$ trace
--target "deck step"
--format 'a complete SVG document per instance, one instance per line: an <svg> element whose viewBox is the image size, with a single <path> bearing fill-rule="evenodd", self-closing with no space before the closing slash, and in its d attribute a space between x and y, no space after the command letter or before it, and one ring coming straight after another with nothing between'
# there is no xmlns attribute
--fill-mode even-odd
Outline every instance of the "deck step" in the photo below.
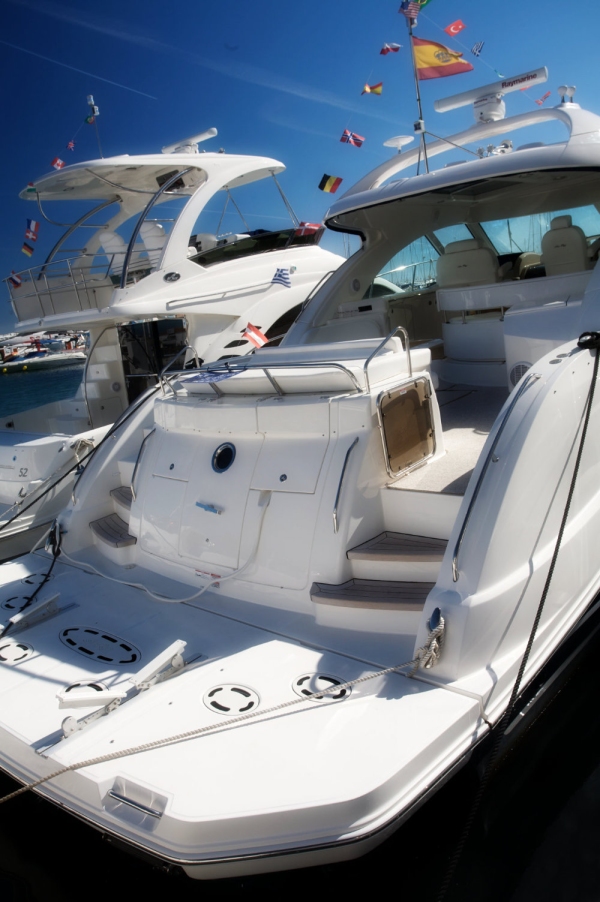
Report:
<svg viewBox="0 0 600 902"><path fill-rule="evenodd" d="M130 546L136 544L137 539L128 533L128 526L118 515L113 513L95 521L90 522L90 526L95 536L108 545L114 548L121 548Z"/></svg>
<svg viewBox="0 0 600 902"><path fill-rule="evenodd" d="M362 579L354 578L338 585L314 583L311 588L311 599L318 604L384 610L401 610L417 612L421 610L429 593L434 586L434 582L416 582Z"/></svg>
<svg viewBox="0 0 600 902"><path fill-rule="evenodd" d="M120 486L110 491L111 497L120 505L125 509L130 510L133 498L131 486Z"/></svg>
<svg viewBox="0 0 600 902"><path fill-rule="evenodd" d="M447 544L447 540L387 531L348 551L346 556L351 560L388 561L415 562L431 562L440 563L443 558Z"/></svg>

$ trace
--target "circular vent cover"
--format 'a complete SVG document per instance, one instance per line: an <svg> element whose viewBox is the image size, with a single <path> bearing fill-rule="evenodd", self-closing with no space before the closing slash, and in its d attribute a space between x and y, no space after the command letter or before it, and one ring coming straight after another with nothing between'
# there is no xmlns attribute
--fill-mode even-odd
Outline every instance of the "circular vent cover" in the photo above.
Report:
<svg viewBox="0 0 600 902"><path fill-rule="evenodd" d="M297 678L293 684L294 693L306 697L310 696L314 693L340 685L347 681L330 675L321 673L308 673ZM311 698L312 701L321 702L330 702L342 700L348 697L351 693L351 688L344 688L336 692L331 692L323 696L316 695Z"/></svg>
<svg viewBox="0 0 600 902"><path fill-rule="evenodd" d="M97 629L79 626L63 629L59 636L61 642L71 649L88 658L104 663L116 665L133 665L141 659L141 652L130 643Z"/></svg>
<svg viewBox="0 0 600 902"><path fill-rule="evenodd" d="M526 372L531 368L532 364L530 362L522 361L514 365L510 372L510 381L513 387L516 386Z"/></svg>
<svg viewBox="0 0 600 902"><path fill-rule="evenodd" d="M33 573L16 583L11 584L13 588L11 594L0 603L0 607L8 611L12 614L19 613L29 600L31 595L40 584L44 581L46 574L42 573ZM54 577L50 576L46 582L48 582Z"/></svg>
<svg viewBox="0 0 600 902"><path fill-rule="evenodd" d="M8 639L4 643L0 638L0 663L10 665L17 664L29 658L33 655L34 651L33 647L25 643Z"/></svg>
<svg viewBox="0 0 600 902"><path fill-rule="evenodd" d="M204 703L210 710L220 714L232 716L246 713L257 708L260 702L260 697L255 691L247 687L229 684L226 684L209 689L205 694L203 699Z"/></svg>

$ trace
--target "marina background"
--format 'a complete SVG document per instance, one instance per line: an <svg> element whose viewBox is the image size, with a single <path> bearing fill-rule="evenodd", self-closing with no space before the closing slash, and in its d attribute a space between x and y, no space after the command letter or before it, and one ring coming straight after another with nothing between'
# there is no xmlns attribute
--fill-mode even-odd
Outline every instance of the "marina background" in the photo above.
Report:
<svg viewBox="0 0 600 902"><path fill-rule="evenodd" d="M42 218L35 204L18 200L18 191L49 170L56 156L71 164L100 156L95 128L85 124L87 94L93 94L100 111L97 123L103 155L147 153L214 125L219 136L203 146L209 149L223 148L230 153L259 154L278 158L288 167L280 182L301 220L319 221L333 198L317 188L324 173L344 178L336 198L392 152L381 145L391 136L413 134L416 106L405 19L397 13L400 0L381 0L368 6L356 0L285 5L272 1L226 0L222 3L170 4L133 0L125 7L114 0L102 4L24 0L0 0L5 32L0 40L1 116L9 131L0 151L4 177L1 189L3 215L0 225L0 277L44 261L60 231L42 220L32 259L21 253L26 217ZM557 104L559 84L578 85L575 100L591 110L597 106L595 59L600 10L592 3L566 5L560 0L531 0L524 6L482 4L476 0L431 0L420 16L415 34L462 52L475 69L456 78L434 79L421 85L426 125L436 134L459 130L473 123L469 107L441 115L433 111L433 99L463 91L544 65L549 66L548 104ZM511 114L537 109L532 91L509 95L506 106ZM269 205L259 207L275 226L287 221L278 196L273 190ZM14 322L5 287L0 305L0 333L10 331ZM347 128L366 138L360 149L340 142L340 135ZM341 236L331 232L323 245L337 252L344 251ZM442 29L458 18L467 26L455 39ZM383 82L383 95L360 95L365 83ZM385 41L403 44L399 54L379 55ZM239 229L239 218L226 215L224 231ZM62 222L60 204L49 205L49 216ZM559 134L550 126L540 129L540 141ZM481 57L472 56L471 47L483 40ZM247 186L248 209L252 207L254 186ZM264 216L249 223L264 227ZM217 220L221 204L212 204ZM74 151L66 146L74 138Z"/></svg>

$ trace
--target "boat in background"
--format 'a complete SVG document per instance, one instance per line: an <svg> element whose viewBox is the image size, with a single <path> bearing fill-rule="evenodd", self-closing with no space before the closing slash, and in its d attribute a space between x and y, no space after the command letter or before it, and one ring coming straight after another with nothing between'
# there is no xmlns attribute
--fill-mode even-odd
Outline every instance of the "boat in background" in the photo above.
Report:
<svg viewBox="0 0 600 902"><path fill-rule="evenodd" d="M4 341L0 340L0 373L5 374L50 369L84 363L86 359L85 342L83 335L74 333L67 333L60 335L43 332L27 336L10 336Z"/></svg>
<svg viewBox="0 0 600 902"><path fill-rule="evenodd" d="M475 92L476 125L426 147L429 157L474 146L469 161L413 176L405 172L419 162L420 150L405 152L381 165L332 206L325 220L330 228L364 236L364 245L315 292L280 346L168 376L164 392L142 401L90 461L51 534L48 548L0 567L0 610L5 618L0 644L0 766L19 781L117 840L200 879L260 873L353 859L377 846L497 731L528 720L556 671L557 659L581 633L594 633L600 577L595 541L600 527L600 397L595 393L600 349L600 223L600 117L579 108L566 88L558 106L508 118L498 115L502 84ZM563 141L547 145L529 142L513 150L505 136L550 122L564 129ZM363 304L378 277L403 286ZM428 271L407 281L404 272L417 258Z"/></svg>
<svg viewBox="0 0 600 902"><path fill-rule="evenodd" d="M74 164L42 176L20 194L24 200L37 201L41 217L46 218L45 205L56 200L75 204L76 212L42 266L29 268L6 279L20 332L76 329L89 331L89 350L80 387L75 396L0 418L0 560L29 551L70 498L77 463L106 436L107 430L136 398L157 385L172 362L193 366L205 360L232 359L284 334L312 290L341 264L342 258L318 247L324 228L318 223L298 222L276 178L285 168L281 162L265 157L198 152L198 143L216 135L215 128L162 149L163 153L106 158ZM273 230L248 227L236 198L238 188L266 179L274 181L290 215L289 227ZM224 200L223 217L229 205L238 212L246 227L239 233L217 234L206 231L207 204L220 195ZM70 256L74 242L84 249ZM82 202L93 203L82 215ZM161 215L161 206L168 203L168 214Z"/></svg>

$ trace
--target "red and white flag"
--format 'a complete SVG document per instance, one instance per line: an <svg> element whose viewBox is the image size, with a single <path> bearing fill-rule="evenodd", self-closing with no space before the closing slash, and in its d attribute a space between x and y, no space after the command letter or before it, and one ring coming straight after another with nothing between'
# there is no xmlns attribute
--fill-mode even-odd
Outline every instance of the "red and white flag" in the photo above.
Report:
<svg viewBox="0 0 600 902"><path fill-rule="evenodd" d="M443 29L449 36L454 36L458 34L467 27L461 20L457 20L452 23Z"/></svg>
<svg viewBox="0 0 600 902"><path fill-rule="evenodd" d="M321 223L314 223L301 221L295 231L296 236L310 235L315 233L322 229L323 227Z"/></svg>
<svg viewBox="0 0 600 902"><path fill-rule="evenodd" d="M65 162L60 159L61 158L56 157L51 163L52 167L58 170L62 169L65 165Z"/></svg>
<svg viewBox="0 0 600 902"><path fill-rule="evenodd" d="M252 343L255 347L260 348L269 341L268 337L255 326L250 323L249 322L242 337Z"/></svg>
<svg viewBox="0 0 600 902"><path fill-rule="evenodd" d="M551 91L547 91L541 98L535 100L535 103L540 106L542 106L547 98L551 96Z"/></svg>
<svg viewBox="0 0 600 902"><path fill-rule="evenodd" d="M18 287L22 284L22 280L20 276L12 269L11 274L8 278L14 287Z"/></svg>

